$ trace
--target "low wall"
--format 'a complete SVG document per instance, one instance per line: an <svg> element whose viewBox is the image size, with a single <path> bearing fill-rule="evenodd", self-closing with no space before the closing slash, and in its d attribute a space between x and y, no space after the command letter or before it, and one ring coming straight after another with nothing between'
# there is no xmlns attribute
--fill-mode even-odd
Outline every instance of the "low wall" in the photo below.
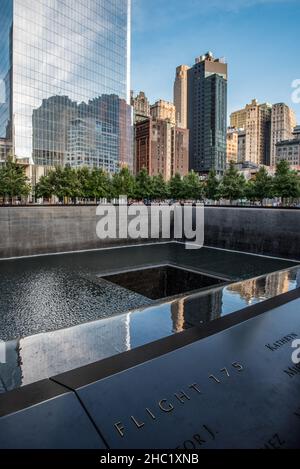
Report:
<svg viewBox="0 0 300 469"><path fill-rule="evenodd" d="M0 207L0 258L26 256L38 254L63 252L94 249L123 244L130 244L138 242L133 240L100 240L96 234L96 225L100 218L96 216L96 206L36 206L32 207Z"/></svg>
<svg viewBox="0 0 300 469"><path fill-rule="evenodd" d="M99 219L96 215L96 206L50 206L48 207L0 207L0 258L101 248L113 245L135 243L135 240L99 240L96 235L96 224ZM205 207L205 244L217 247L296 259L300 259L300 212L299 210L222 207Z"/></svg>
<svg viewBox="0 0 300 469"><path fill-rule="evenodd" d="M300 211L296 209L281 209L218 207L205 207L205 244L211 246L260 254L263 254L300 260Z"/></svg>

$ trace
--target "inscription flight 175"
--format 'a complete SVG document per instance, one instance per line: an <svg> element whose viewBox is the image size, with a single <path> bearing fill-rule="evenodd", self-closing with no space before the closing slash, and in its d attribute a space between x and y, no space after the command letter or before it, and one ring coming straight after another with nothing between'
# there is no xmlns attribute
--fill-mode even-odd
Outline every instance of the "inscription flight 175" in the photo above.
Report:
<svg viewBox="0 0 300 469"><path fill-rule="evenodd" d="M142 413L144 418L140 419L133 415L132 414L128 420L137 430L143 429L149 421L158 421L160 416L163 414L169 414L176 411L176 406L183 405L189 401L202 394L200 387L196 382L187 386L186 390L181 390L173 394L172 398L167 399L165 398L160 399L156 404L150 407L146 407ZM217 373L208 375L208 379L219 385L230 377L232 373L241 373L244 369L243 365L237 362L233 362L230 367L224 367ZM126 425L121 421L119 421L114 424L114 428L120 437L124 437L126 433Z"/></svg>

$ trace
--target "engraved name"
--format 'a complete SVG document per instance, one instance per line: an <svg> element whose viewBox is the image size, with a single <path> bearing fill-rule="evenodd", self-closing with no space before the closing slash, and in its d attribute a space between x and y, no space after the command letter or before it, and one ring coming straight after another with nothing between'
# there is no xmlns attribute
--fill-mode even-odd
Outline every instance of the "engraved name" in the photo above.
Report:
<svg viewBox="0 0 300 469"><path fill-rule="evenodd" d="M277 350L286 344L289 343L295 339L298 335L299 334L294 333L290 333L292 334L287 335L282 338L271 344L266 344L265 347L272 352Z"/></svg>
<svg viewBox="0 0 300 469"><path fill-rule="evenodd" d="M211 428L207 425L204 424L200 429L200 431L192 436L192 437L186 440L181 444L174 449L186 449L184 450L192 449L196 449L200 447L205 446L210 441L214 441L216 438L218 431L216 431Z"/></svg>
<svg viewBox="0 0 300 469"><path fill-rule="evenodd" d="M292 378L297 375L300 374L300 363L293 366L288 367L287 369L283 370L285 374L286 374L291 378Z"/></svg>
<svg viewBox="0 0 300 469"><path fill-rule="evenodd" d="M280 435L276 433L275 433L264 445L262 449L280 449L284 447L286 443L284 439L282 439Z"/></svg>

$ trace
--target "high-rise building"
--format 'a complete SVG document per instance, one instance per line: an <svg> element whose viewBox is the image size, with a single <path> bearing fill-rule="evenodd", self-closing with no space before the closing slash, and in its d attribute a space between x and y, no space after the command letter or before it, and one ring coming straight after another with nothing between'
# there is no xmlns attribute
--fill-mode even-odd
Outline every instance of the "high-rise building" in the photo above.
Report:
<svg viewBox="0 0 300 469"><path fill-rule="evenodd" d="M298 139L300 140L300 125L297 125L293 130L293 138Z"/></svg>
<svg viewBox="0 0 300 469"><path fill-rule="evenodd" d="M172 128L172 147L171 170L172 177L176 174L180 174L182 176L186 175L189 171L189 130L187 129L176 126Z"/></svg>
<svg viewBox="0 0 300 469"><path fill-rule="evenodd" d="M246 109L241 109L243 110L234 111L236 112L231 113L230 118L230 126L236 128L245 129L246 127L247 113Z"/></svg>
<svg viewBox="0 0 300 469"><path fill-rule="evenodd" d="M188 70L188 129L190 130L189 149L189 161L190 169L203 174L207 174L211 169L215 170L217 174L222 174L226 166L226 144L227 122L227 65L223 59L216 59L210 52L205 55L196 58L195 65Z"/></svg>
<svg viewBox="0 0 300 469"><path fill-rule="evenodd" d="M13 113L12 106L12 67L13 59L12 61L13 51L12 47L13 31L13 23L12 19L13 15L13 5L11 0L2 0L0 4L0 130L1 160L4 161L8 154L12 152L12 140L13 136L12 127L12 117Z"/></svg>
<svg viewBox="0 0 300 469"><path fill-rule="evenodd" d="M246 162L257 165L261 164L274 166L276 162L276 144L283 140L288 140L292 138L293 134L293 130L296 124L296 120L294 112L284 103L280 103L272 105L267 103L259 104L257 100L253 99L251 103L246 105L244 109L232 113L230 117L230 123L237 128L242 127L245 131L245 147L242 155L237 158L239 162ZM242 142L243 136L242 134L239 146L242 152L243 145Z"/></svg>
<svg viewBox="0 0 300 469"><path fill-rule="evenodd" d="M151 161L149 174L152 176L162 174L165 181L170 179L172 175L171 169L172 167L172 129L173 125L169 120L157 119L152 119L151 145L151 149L150 160Z"/></svg>
<svg viewBox="0 0 300 469"><path fill-rule="evenodd" d="M152 127L152 121L151 117L150 117L142 121L136 122L134 136L135 134L135 173L138 174L142 169L146 169L147 173L151 175L151 149Z"/></svg>
<svg viewBox="0 0 300 469"><path fill-rule="evenodd" d="M259 104L255 98L251 103L246 105L247 118L246 121L246 150L245 161L250 162L257 165L261 164L268 165L270 164L270 141L271 119L272 106L269 103Z"/></svg>
<svg viewBox="0 0 300 469"><path fill-rule="evenodd" d="M285 104L283 103L279 103L272 106L271 127L271 158L270 160L271 166L274 166L276 162L276 144L282 141L292 139L293 131L296 125L296 117L294 111Z"/></svg>
<svg viewBox="0 0 300 469"><path fill-rule="evenodd" d="M238 150L239 134L239 130L235 128L229 127L227 131L227 163L232 162L238 163Z"/></svg>
<svg viewBox="0 0 300 469"><path fill-rule="evenodd" d="M134 96L133 92L131 92L131 104L133 108L134 116L134 123L142 121L149 117L150 117L150 103L148 99L143 91L140 91L138 95Z"/></svg>
<svg viewBox="0 0 300 469"><path fill-rule="evenodd" d="M71 0L0 0L0 138L10 144L15 158L29 158L38 164L49 165L69 163L77 167L83 164L102 167L110 171L116 171L122 163L132 167L132 130L129 81L130 61L130 19L131 0L90 0L86 2L75 2Z"/></svg>
<svg viewBox="0 0 300 469"><path fill-rule="evenodd" d="M149 118L143 121L135 123L135 149L136 173L140 172L144 167L150 176L161 174L167 182L176 172L183 176L188 173L188 143L189 131L175 126L169 119Z"/></svg>
<svg viewBox="0 0 300 469"><path fill-rule="evenodd" d="M170 102L162 100L158 100L155 104L151 105L150 110L151 115L153 119L157 119L168 120L170 123L175 125L175 118L176 112L174 104Z"/></svg>
<svg viewBox="0 0 300 469"><path fill-rule="evenodd" d="M174 103L176 110L176 122L177 126L183 128L187 128L187 103L188 81L188 71L190 67L186 65L181 65L176 68L176 75L174 85L174 89L173 93L174 97Z"/></svg>
<svg viewBox="0 0 300 469"><path fill-rule="evenodd" d="M239 129L238 132L238 163L242 163L246 161L246 131L243 129Z"/></svg>
<svg viewBox="0 0 300 469"><path fill-rule="evenodd" d="M291 166L295 166L300 167L300 135L299 138L290 139L290 140L281 141L276 144L276 151L275 164L282 160L287 161Z"/></svg>

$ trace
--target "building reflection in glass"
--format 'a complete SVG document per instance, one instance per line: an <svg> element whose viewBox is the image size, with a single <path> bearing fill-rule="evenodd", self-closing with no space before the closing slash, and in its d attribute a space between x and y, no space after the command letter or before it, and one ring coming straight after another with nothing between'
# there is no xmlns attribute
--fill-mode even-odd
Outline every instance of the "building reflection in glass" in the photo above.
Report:
<svg viewBox="0 0 300 469"><path fill-rule="evenodd" d="M32 124L33 138L33 159L35 164L50 166L68 164L73 167L89 166L102 168L110 172L116 172L122 164L131 167L132 163L128 155L132 154L131 146L132 142L131 123L131 109L124 100L113 94L111 95L103 95L88 102L78 104L72 101L66 96L55 96L43 101L41 106L33 112Z"/></svg>
<svg viewBox="0 0 300 469"><path fill-rule="evenodd" d="M61 0L0 0L0 23L1 58L0 80L8 82L5 103L0 103L0 138L4 138L4 127L9 125L10 115L13 115L13 145L16 158L32 158L35 164L51 166L68 163L75 167L85 165L101 167L114 172L122 163L132 167L132 129L129 84L130 54L130 0L91 0L85 1ZM10 55L11 30L13 30L13 51ZM10 114L8 110L10 94L12 94Z"/></svg>

